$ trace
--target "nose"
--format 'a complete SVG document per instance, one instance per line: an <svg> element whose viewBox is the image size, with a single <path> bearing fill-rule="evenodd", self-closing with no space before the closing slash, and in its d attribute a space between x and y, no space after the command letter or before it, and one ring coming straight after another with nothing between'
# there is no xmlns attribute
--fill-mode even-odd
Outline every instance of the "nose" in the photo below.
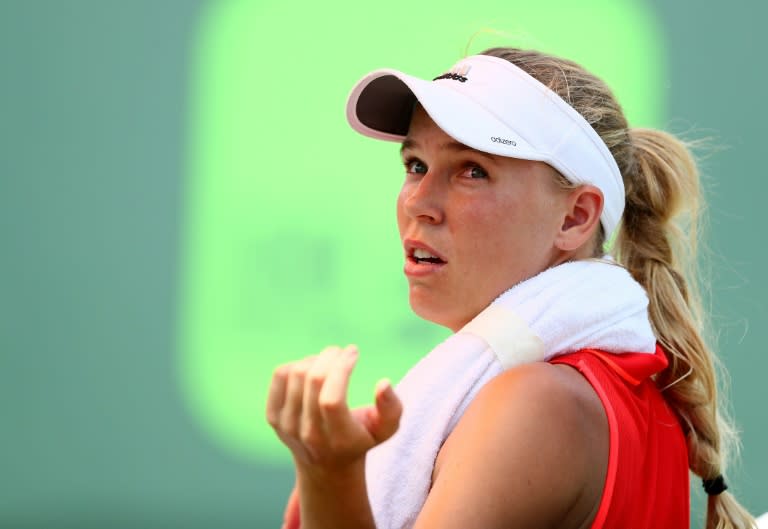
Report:
<svg viewBox="0 0 768 529"><path fill-rule="evenodd" d="M444 213L442 205L443 197L442 195L443 191L438 178L436 178L432 172L429 171L416 181L410 182L406 182L403 186L401 193L401 200L404 211L409 217L431 224L438 224L442 222L444 217Z"/></svg>

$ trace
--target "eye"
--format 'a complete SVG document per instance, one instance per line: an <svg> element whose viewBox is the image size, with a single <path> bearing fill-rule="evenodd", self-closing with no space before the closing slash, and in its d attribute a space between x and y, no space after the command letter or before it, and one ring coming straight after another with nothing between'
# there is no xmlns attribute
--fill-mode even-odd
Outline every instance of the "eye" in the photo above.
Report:
<svg viewBox="0 0 768 529"><path fill-rule="evenodd" d="M427 172L427 167L420 159L410 158L412 159L407 159L404 163L407 173L424 174Z"/></svg>
<svg viewBox="0 0 768 529"><path fill-rule="evenodd" d="M481 167L477 165L471 165L467 167L465 175L469 178L474 179L485 179L489 176L487 172Z"/></svg>

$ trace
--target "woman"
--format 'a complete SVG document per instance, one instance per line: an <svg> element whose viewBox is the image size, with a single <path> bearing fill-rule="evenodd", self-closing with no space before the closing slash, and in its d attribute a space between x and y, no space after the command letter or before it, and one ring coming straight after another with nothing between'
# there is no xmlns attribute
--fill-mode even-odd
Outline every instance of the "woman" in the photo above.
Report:
<svg viewBox="0 0 768 529"><path fill-rule="evenodd" d="M352 128L370 137L401 142L406 177L396 206L411 306L418 315L456 332L415 365L394 391L386 380L376 385L375 406L350 411L346 404L346 386L357 357L356 347L328 348L320 354L276 369L267 402L267 419L294 455L298 483L286 511L286 527L314 528L541 528L689 527L688 469L701 477L708 496L707 528L751 527L755 522L724 489L724 449L733 434L717 411L713 355L702 339L696 293L684 276L685 241L672 222L681 212L689 216L689 238L695 241L698 177L692 157L681 142L661 131L629 129L619 105L602 82L572 62L536 52L504 48L466 58L430 82L390 70L374 71L358 83L350 96L347 113ZM614 240L612 256L604 255L604 242Z"/></svg>

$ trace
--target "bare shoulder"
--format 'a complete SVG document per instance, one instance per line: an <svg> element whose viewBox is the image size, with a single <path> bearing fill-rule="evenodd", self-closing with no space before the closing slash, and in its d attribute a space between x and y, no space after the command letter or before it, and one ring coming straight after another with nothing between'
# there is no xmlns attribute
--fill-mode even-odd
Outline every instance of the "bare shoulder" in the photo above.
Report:
<svg viewBox="0 0 768 529"><path fill-rule="evenodd" d="M589 383L570 366L535 363L508 370L492 380L482 389L442 448L436 462L432 489L416 528L473 526L482 527L589 527L599 505L608 461L608 425L601 402Z"/></svg>

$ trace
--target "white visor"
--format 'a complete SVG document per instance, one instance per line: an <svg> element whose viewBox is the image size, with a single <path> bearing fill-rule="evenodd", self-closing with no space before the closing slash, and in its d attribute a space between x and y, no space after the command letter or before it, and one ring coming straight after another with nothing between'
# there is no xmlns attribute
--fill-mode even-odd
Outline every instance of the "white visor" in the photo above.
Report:
<svg viewBox="0 0 768 529"><path fill-rule="evenodd" d="M557 170L570 182L592 184L602 191L605 200L601 220L608 241L620 221L624 207L624 186L618 166L605 143L581 115L550 89L507 60L485 55L475 55L461 60L448 72L429 82L391 69L376 70L367 75L354 86L347 103L347 118L352 128L364 135L378 139L402 142L407 134L414 105L417 100L437 125L447 134L464 145L483 152L515 158L545 162Z"/></svg>

